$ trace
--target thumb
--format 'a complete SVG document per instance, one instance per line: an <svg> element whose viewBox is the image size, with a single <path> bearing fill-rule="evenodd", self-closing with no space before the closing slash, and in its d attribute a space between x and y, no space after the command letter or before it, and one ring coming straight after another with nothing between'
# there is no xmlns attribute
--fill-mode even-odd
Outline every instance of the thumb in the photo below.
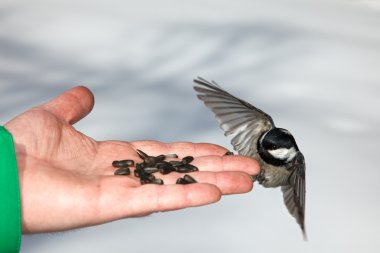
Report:
<svg viewBox="0 0 380 253"><path fill-rule="evenodd" d="M52 100L42 105L41 107L46 110L61 118L70 124L74 124L89 114L92 109L94 105L94 97L91 91L86 87L82 86L78 86L68 90Z"/></svg>

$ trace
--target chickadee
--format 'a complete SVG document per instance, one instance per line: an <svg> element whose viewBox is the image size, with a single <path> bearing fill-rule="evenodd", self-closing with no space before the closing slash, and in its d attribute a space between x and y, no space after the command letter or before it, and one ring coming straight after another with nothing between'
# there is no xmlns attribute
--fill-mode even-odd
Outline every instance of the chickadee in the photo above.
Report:
<svg viewBox="0 0 380 253"><path fill-rule="evenodd" d="M220 126L225 131L225 135L233 135L231 143L236 151L241 155L249 156L257 160L261 167L260 174L253 179L265 187L281 187L283 194L284 202L290 214L294 217L301 228L305 239L306 235L304 223L305 205L305 164L304 157L299 150L294 138L288 130L276 127L272 119L269 115L252 105L232 95L223 89L214 81L211 82L199 77L193 81L199 85L193 87L198 93L197 97L204 102L205 105L213 111Z"/></svg>

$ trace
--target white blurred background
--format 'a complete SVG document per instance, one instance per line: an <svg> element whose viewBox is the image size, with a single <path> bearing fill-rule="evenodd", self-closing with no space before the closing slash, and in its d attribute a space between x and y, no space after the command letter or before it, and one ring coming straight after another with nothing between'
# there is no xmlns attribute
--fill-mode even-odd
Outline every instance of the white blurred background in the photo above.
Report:
<svg viewBox="0 0 380 253"><path fill-rule="evenodd" d="M153 215L144 218L128 219L95 227L62 233L27 236L23 236L21 252L35 253L54 252L128 252L139 253L164 252L168 253L209 252L380 252L380 169L378 165L380 136L380 5L378 1L241 0L231 1L216 0L190 1L161 0L155 1L95 1L1 0L0 5L0 124L30 107L50 99L66 89L78 84L85 84L95 93L96 103L93 113L76 125L79 130L98 140L117 139L127 140L154 139L167 142L178 141L211 142L230 148L229 140L223 135L212 115L196 98L192 88L192 79L197 76L215 80L232 93L252 103L272 115L278 126L289 129L295 136L307 162L307 191L306 224L309 241L304 242L299 228L282 203L280 189L265 189L257 185L251 193L224 197L219 203L209 206Z"/></svg>

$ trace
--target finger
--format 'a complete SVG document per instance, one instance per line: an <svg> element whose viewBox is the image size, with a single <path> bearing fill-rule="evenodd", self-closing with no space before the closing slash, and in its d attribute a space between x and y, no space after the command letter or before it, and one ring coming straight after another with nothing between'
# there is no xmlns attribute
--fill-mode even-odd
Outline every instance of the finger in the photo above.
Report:
<svg viewBox="0 0 380 253"><path fill-rule="evenodd" d="M248 174L241 172L233 172L228 171L224 172L198 172L186 173L195 179L199 183L206 183L216 185L220 190L224 194L234 194L245 193L251 191L253 186L253 182L251 178ZM163 179L165 184L175 184L177 179L184 176L186 174L178 173L172 173L168 175L162 176L158 173L156 176Z"/></svg>
<svg viewBox="0 0 380 253"><path fill-rule="evenodd" d="M184 208L204 205L213 203L217 201L221 198L221 192L216 186L209 184L175 185L153 185L149 184L136 187L132 187L120 177L108 177L106 181L102 184L102 193L101 200L98 206L97 215L97 222L104 222L127 217L140 216L155 212L175 210Z"/></svg>
<svg viewBox="0 0 380 253"><path fill-rule="evenodd" d="M49 111L58 117L61 118L70 124L74 124L75 123L86 116L92 109L94 105L94 97L91 91L87 88L83 86L79 86L68 90L52 100L42 105L42 108Z"/></svg>
<svg viewBox="0 0 380 253"><path fill-rule="evenodd" d="M244 172L250 175L257 175L260 171L260 167L257 161L251 158L246 156L235 155L233 156L207 156L199 157L195 158L191 164L195 165L201 171L210 171L214 172L221 171L239 171Z"/></svg>
<svg viewBox="0 0 380 253"><path fill-rule="evenodd" d="M145 152L149 155L155 155L175 153L180 157L189 156L189 155L194 156L219 155L224 155L228 150L225 148L218 145L207 143L200 143L182 142L166 143L155 141L136 141L131 143L136 149L140 149Z"/></svg>

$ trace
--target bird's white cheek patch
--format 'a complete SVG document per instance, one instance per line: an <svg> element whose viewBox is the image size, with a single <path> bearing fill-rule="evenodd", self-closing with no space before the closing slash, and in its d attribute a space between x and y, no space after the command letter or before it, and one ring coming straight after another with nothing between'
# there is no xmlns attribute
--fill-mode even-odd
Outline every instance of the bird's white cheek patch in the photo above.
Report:
<svg viewBox="0 0 380 253"><path fill-rule="evenodd" d="M285 160L288 162L292 160L295 156L296 155L296 151L293 147L289 149L285 148L283 148L272 150L268 150L269 153L275 158L281 160Z"/></svg>

